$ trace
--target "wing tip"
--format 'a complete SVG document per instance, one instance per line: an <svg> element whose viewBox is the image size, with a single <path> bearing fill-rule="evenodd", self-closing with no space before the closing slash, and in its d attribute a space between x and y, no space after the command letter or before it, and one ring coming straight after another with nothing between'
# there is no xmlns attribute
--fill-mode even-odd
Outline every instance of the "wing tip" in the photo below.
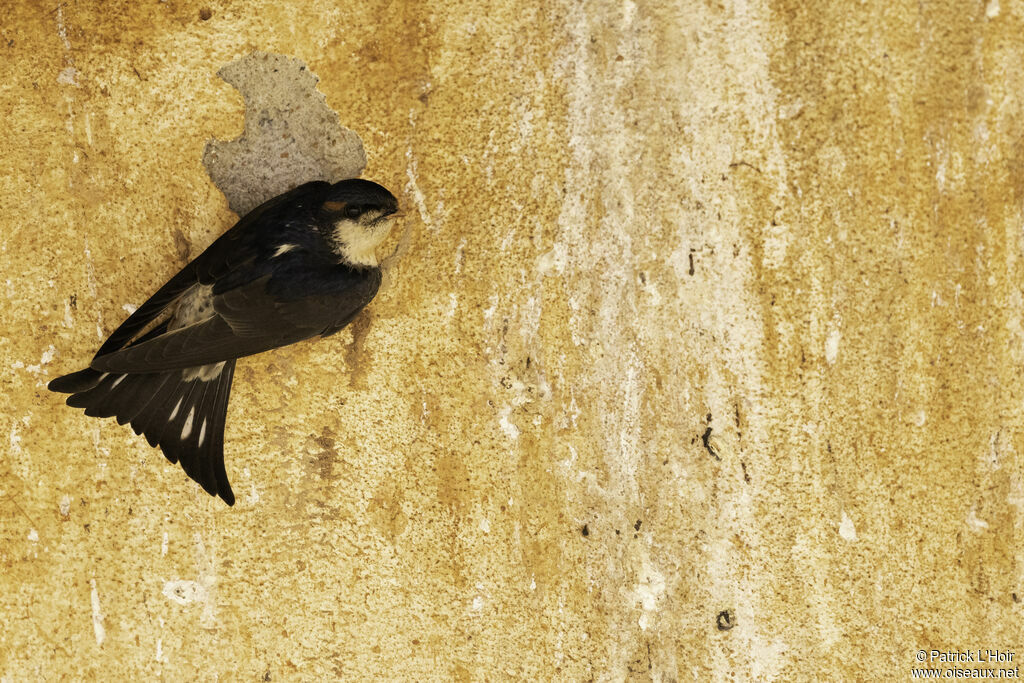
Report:
<svg viewBox="0 0 1024 683"><path fill-rule="evenodd" d="M58 377L50 381L47 385L47 389L55 393L62 393L75 394L93 388L102 377L103 373L90 367L82 370Z"/></svg>

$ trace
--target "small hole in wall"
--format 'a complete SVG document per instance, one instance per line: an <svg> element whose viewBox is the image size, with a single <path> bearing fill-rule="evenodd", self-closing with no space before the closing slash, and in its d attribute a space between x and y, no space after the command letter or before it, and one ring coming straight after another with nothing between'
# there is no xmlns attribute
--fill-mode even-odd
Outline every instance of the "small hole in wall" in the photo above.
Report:
<svg viewBox="0 0 1024 683"><path fill-rule="evenodd" d="M208 8L205 7L199 10L199 16L202 21L208 21L212 16L212 11Z"/></svg>
<svg viewBox="0 0 1024 683"><path fill-rule="evenodd" d="M718 613L716 617L716 626L719 631L727 631L731 629L735 626L736 620L734 613L731 609L727 609Z"/></svg>

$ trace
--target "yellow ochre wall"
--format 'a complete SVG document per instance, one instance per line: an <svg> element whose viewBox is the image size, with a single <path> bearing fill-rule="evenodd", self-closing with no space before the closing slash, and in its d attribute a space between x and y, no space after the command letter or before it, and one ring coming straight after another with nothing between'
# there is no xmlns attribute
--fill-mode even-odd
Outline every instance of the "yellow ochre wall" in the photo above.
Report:
<svg viewBox="0 0 1024 683"><path fill-rule="evenodd" d="M0 680L126 679L209 680L852 680L909 679L919 652L998 650L1023 658L1024 276L1024 1L708 2L343 2L7 1L0 3L0 331ZM316 75L327 104L366 147L365 172L400 197L410 240L385 289L347 331L239 361L226 431L226 463L239 502L232 509L212 498L127 428L71 410L44 383L85 365L100 343L137 305L237 219L202 163L207 143L243 134L244 98L216 72L256 50L298 58Z"/></svg>

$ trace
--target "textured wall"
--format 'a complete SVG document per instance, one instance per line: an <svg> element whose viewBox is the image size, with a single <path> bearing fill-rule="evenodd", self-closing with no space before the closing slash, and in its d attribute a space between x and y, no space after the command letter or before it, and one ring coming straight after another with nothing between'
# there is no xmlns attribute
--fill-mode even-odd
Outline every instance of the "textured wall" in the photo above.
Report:
<svg viewBox="0 0 1024 683"><path fill-rule="evenodd" d="M6 2L0 5L0 263L3 267L0 416L0 676L4 680L121 675L267 680L384 675L404 678L769 679L908 677L918 649L1023 648L1024 476L1022 287L1024 283L1024 5L1020 1L870 2L540 2L362 3ZM225 434L227 467L240 502L229 510L124 427L66 408L44 382L87 361L107 332L236 218L201 164L206 141L242 133L243 99L216 71L255 48L300 57L319 77L327 102L366 144L368 176L398 193L414 234L389 286L348 332L240 361Z"/></svg>

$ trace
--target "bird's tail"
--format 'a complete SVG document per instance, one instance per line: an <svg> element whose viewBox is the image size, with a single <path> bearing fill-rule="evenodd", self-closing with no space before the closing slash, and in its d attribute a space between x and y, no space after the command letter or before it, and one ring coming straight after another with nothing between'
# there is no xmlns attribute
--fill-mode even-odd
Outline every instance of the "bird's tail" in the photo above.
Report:
<svg viewBox="0 0 1024 683"><path fill-rule="evenodd" d="M217 365L200 368L152 373L104 373L90 368L54 379L47 386L52 391L72 394L66 401L69 406L85 409L85 415L101 417L116 417L119 424L130 423L136 434L143 434L151 446L159 446L170 462L180 462L186 474L212 495L219 496L229 505L234 505L234 496L227 477L223 457L223 435L235 361L231 360Z"/></svg>

